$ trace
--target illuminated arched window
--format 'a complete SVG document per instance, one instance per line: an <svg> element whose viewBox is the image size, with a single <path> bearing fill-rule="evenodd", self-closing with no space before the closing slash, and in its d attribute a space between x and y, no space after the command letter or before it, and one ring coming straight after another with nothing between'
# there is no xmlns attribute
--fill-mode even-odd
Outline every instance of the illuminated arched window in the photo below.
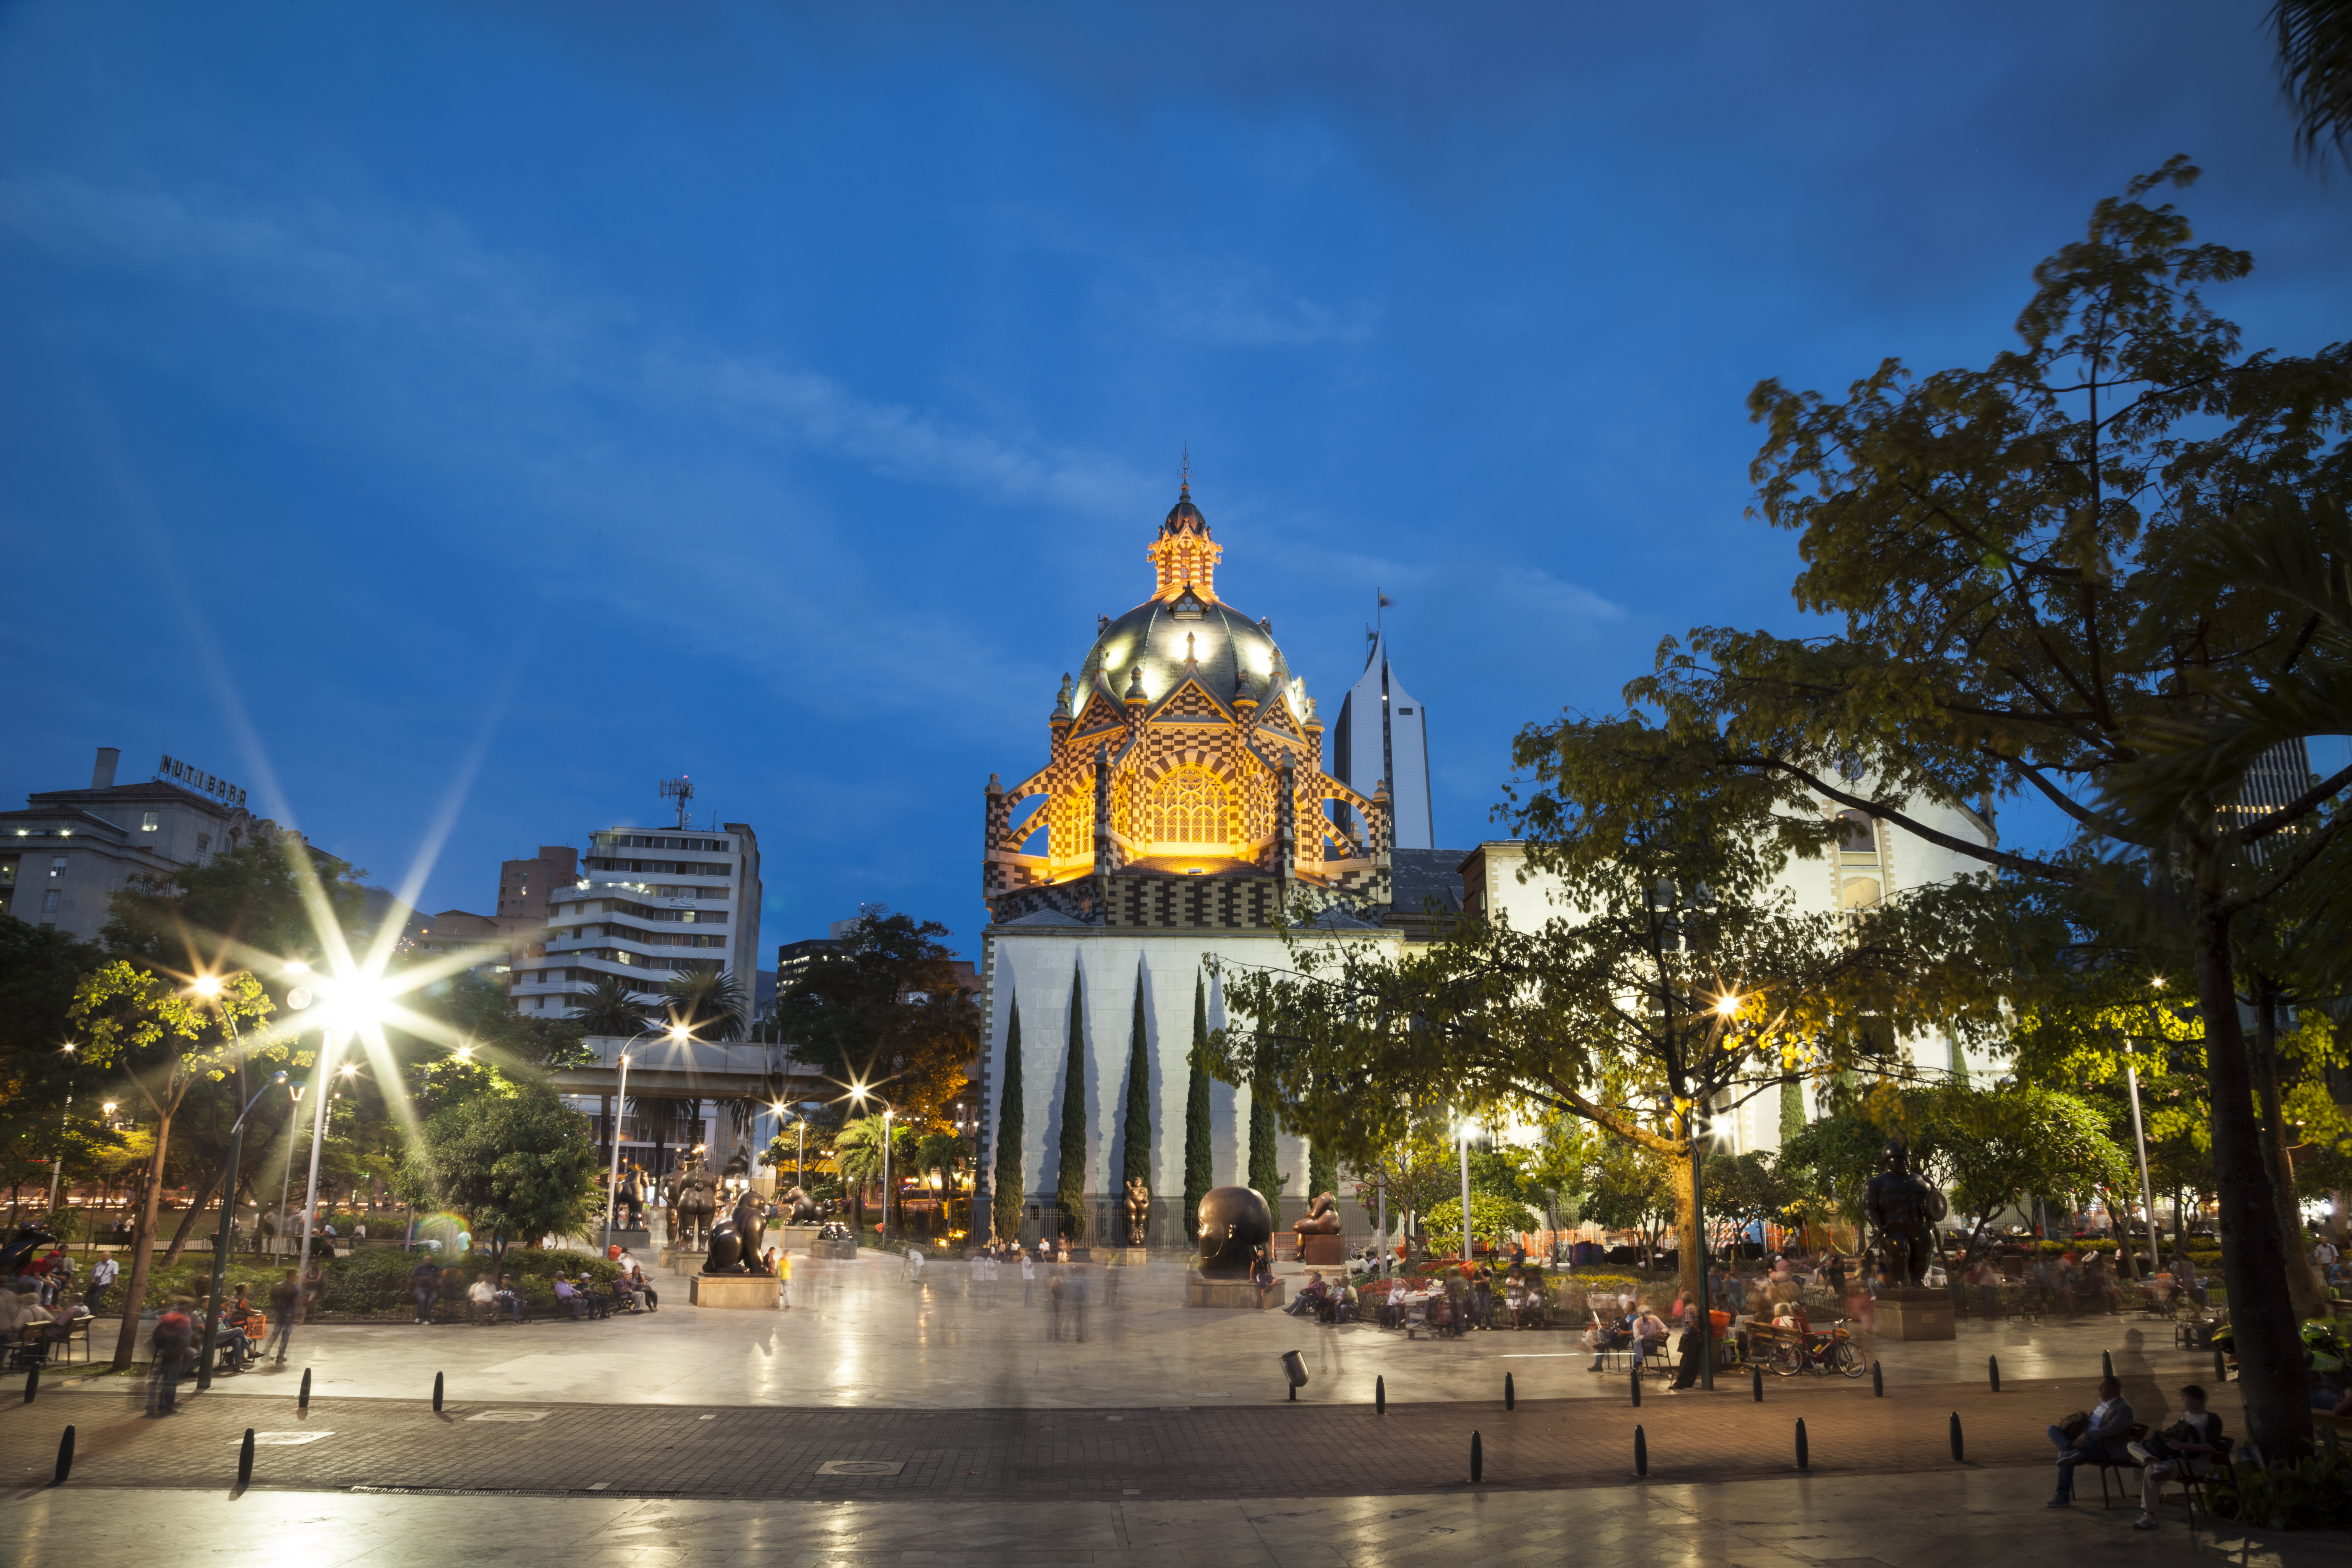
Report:
<svg viewBox="0 0 2352 1568"><path fill-rule="evenodd" d="M1197 766L1174 769L1153 785L1146 805L1144 839L1158 845L1222 849L1230 847L1234 817L1228 789L1221 780Z"/></svg>
<svg viewBox="0 0 2352 1568"><path fill-rule="evenodd" d="M1882 885L1877 879L1857 877L1845 879L1843 885L1843 903L1845 910L1851 912L1869 910L1878 905L1883 898Z"/></svg>

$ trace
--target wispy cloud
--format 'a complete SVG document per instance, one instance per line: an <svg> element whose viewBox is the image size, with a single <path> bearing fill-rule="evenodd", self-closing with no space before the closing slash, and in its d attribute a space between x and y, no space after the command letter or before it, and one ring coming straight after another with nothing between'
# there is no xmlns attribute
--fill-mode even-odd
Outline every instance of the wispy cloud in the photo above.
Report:
<svg viewBox="0 0 2352 1568"><path fill-rule="evenodd" d="M357 419L365 439L405 443L405 458L437 452L476 492L486 480L529 495L505 531L467 543L523 558L574 604L583 595L689 632L693 645L768 675L781 691L818 710L947 705L975 723L1048 673L1016 667L961 603L910 603L898 567L797 483L780 455L814 453L898 481L942 487L989 503L1045 507L1088 519L1130 513L1156 487L1118 460L1014 432L985 431L910 405L867 397L829 374L653 327L628 300L574 285L541 264L492 252L454 219L347 205L267 208L44 175L0 179L0 239L80 266L152 275L256 309L338 318L361 336L394 330L432 352L404 395L432 425L429 440ZM730 560L730 599L791 606L788 616L715 625L706 613L712 559ZM742 436L682 458L657 432L707 433L717 426ZM628 409L631 439L614 440L608 410ZM594 550L579 548L583 528L604 530ZM697 548L678 552L681 527Z"/></svg>
<svg viewBox="0 0 2352 1568"><path fill-rule="evenodd" d="M1143 265L1136 285L1103 284L1096 291L1097 305L1125 326L1139 327L1176 339L1217 347L1291 347L1366 342L1374 334L1380 312L1369 303L1328 304L1296 291L1261 265L1230 258Z"/></svg>

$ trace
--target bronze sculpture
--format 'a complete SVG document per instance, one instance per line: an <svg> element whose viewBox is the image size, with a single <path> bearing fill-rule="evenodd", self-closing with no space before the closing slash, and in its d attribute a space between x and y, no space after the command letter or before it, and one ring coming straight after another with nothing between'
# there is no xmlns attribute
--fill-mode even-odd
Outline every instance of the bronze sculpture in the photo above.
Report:
<svg viewBox="0 0 2352 1568"><path fill-rule="evenodd" d="M701 1271L706 1274L745 1274L765 1272L760 1257L765 1222L748 1191L740 1197L730 1215L711 1231L709 1253Z"/></svg>
<svg viewBox="0 0 2352 1568"><path fill-rule="evenodd" d="M1888 1285L1916 1287L1923 1285L1932 1249L1932 1226L1948 1212L1942 1194L1908 1169L1906 1146L1900 1138L1888 1139L1882 1154L1884 1169L1865 1184L1863 1209L1875 1231L1881 1264Z"/></svg>
<svg viewBox="0 0 2352 1568"><path fill-rule="evenodd" d="M1338 1235L1341 1228L1334 1194L1328 1192L1318 1195L1311 1202L1309 1214L1296 1223L1292 1228L1301 1237L1311 1235Z"/></svg>
<svg viewBox="0 0 2352 1568"><path fill-rule="evenodd" d="M1253 1189L1240 1185L1213 1188L1202 1198L1197 1214L1198 1270L1205 1278L1241 1279L1250 1278L1253 1262L1269 1245L1272 1228L1272 1214L1265 1199Z"/></svg>
<svg viewBox="0 0 2352 1568"><path fill-rule="evenodd" d="M1125 1210L1128 1245L1131 1247L1144 1247L1150 1212L1151 1195L1148 1185L1139 1178L1129 1178L1125 1184Z"/></svg>
<svg viewBox="0 0 2352 1568"><path fill-rule="evenodd" d="M783 1224L795 1226L815 1224L822 1218L822 1211L818 1203L796 1184L789 1189L780 1199Z"/></svg>
<svg viewBox="0 0 2352 1568"><path fill-rule="evenodd" d="M671 1212L671 1241L679 1246L700 1245L705 1239L716 1209L719 1179L700 1159L673 1174L665 1184Z"/></svg>

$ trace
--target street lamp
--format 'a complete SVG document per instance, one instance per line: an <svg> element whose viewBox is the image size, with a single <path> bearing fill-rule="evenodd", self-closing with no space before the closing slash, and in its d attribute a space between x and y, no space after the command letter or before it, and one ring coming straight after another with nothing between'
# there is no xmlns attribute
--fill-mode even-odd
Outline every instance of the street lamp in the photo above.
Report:
<svg viewBox="0 0 2352 1568"><path fill-rule="evenodd" d="M223 1215L215 1242L205 1322L206 1342L200 1351L197 1370L197 1387L200 1392L209 1387L213 1360L212 1341L217 1336L228 1246L231 1239L237 1168L241 1155L242 1128L250 1112L272 1089L285 1083L289 1075L280 1070L249 1100L231 1128L227 1158L223 1172Z"/></svg>
<svg viewBox="0 0 2352 1568"><path fill-rule="evenodd" d="M883 1121L883 1194L881 1219L877 1233L880 1248L886 1252L888 1247L887 1226L890 1215L892 1191L890 1182L891 1123L896 1109L887 1101L861 1084L852 1086L851 1093L862 1105L868 1097L879 1100L884 1104Z"/></svg>
<svg viewBox="0 0 2352 1568"><path fill-rule="evenodd" d="M72 1099L70 1068L69 1064L68 1087L60 1118L59 1140L53 1160L52 1180L47 1205L47 1211L53 1224L56 1220L64 1152ZM67 1042L61 1047L63 1053L78 1062L77 1048L75 1042Z"/></svg>
<svg viewBox="0 0 2352 1568"><path fill-rule="evenodd" d="M617 1192L617 1173L621 1144L620 1129L621 1119L625 1113L626 1082L631 1059L626 1047L656 1034L665 1035L673 1046L685 1044L691 1040L691 1029L674 1023L666 1029L649 1029L642 1031L626 1041L618 1058L619 1076L611 1129L612 1147L608 1177L607 1203L604 1228L604 1248L609 1254Z"/></svg>

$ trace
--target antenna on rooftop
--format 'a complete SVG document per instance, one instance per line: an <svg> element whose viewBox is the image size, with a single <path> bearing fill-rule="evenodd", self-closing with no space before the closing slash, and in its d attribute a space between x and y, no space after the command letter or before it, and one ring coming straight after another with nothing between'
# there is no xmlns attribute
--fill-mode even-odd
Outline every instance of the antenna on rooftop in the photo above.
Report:
<svg viewBox="0 0 2352 1568"><path fill-rule="evenodd" d="M674 801L677 816L677 828L685 829L690 826L689 804L695 793L689 776L682 775L675 779L660 781L659 789L662 798Z"/></svg>

